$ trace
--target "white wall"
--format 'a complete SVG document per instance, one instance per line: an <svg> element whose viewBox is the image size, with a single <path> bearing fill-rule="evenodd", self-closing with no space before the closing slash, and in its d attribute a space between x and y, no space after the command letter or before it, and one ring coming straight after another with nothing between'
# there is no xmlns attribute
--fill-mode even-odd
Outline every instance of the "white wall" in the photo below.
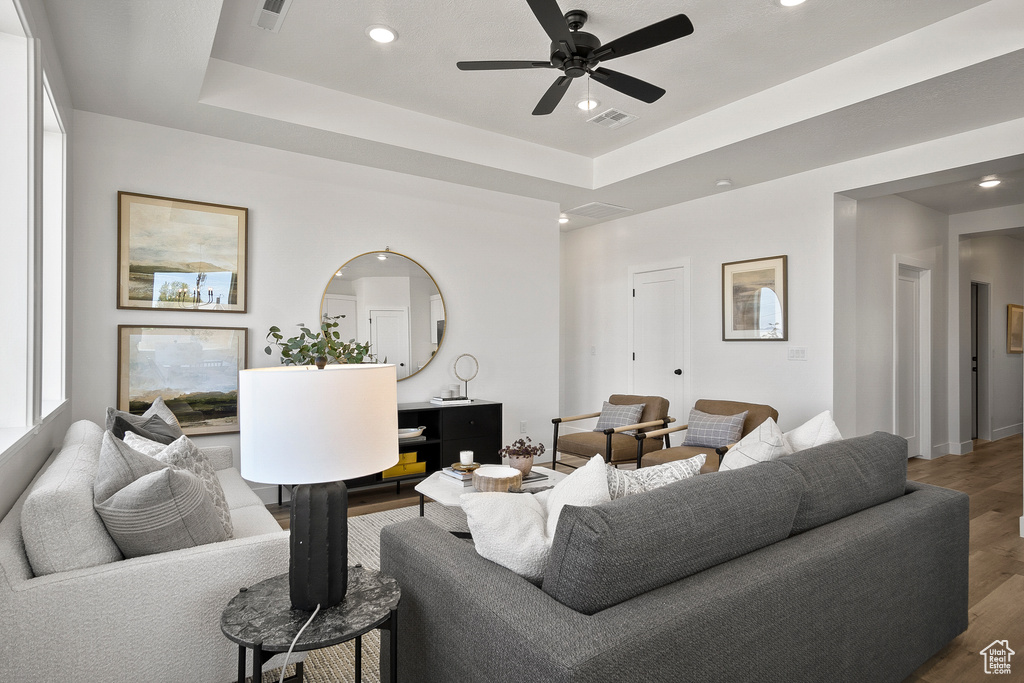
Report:
<svg viewBox="0 0 1024 683"><path fill-rule="evenodd" d="M691 258L691 313L692 401L698 398L731 398L768 403L779 409L781 426L787 430L835 404L837 422L845 435L855 435L872 420L853 409L850 365L859 355L855 336L843 329L844 311L833 312L834 303L846 301L833 289L855 287L857 281L835 263L856 260L853 253L834 253L834 248L849 248L847 237L835 239L837 211L836 195L850 190L1024 152L1024 118L1018 120L843 163L564 234L562 238L562 415L596 409L608 394L625 389L628 373L627 304L629 267ZM721 263L780 254L789 256L789 342L721 342ZM882 373L892 354L875 352L863 359L870 372ZM806 347L808 361L786 361L787 347ZM684 417L689 407L672 406L672 414Z"/></svg>
<svg viewBox="0 0 1024 683"><path fill-rule="evenodd" d="M546 427L557 410L558 382L558 207L553 204L83 112L75 112L74 173L76 189L75 353L73 415L98 421L116 396L116 328L117 324L206 325L241 326L249 328L250 367L277 363L262 352L267 327L276 324L286 331L295 323L316 320L323 288L336 269L354 255L387 247L416 259L432 274L444 296L450 320L444 345L427 369L398 385L400 402L425 401L445 384L457 382L451 364L460 353L473 353L481 363L479 375L470 385L471 396L504 402L504 441L518 437L520 420L526 420L533 439L549 438ZM117 219L116 192L121 190L249 207L249 313L241 314L119 310L115 308ZM238 449L237 434L202 438L203 444L227 443Z"/></svg>
<svg viewBox="0 0 1024 683"><path fill-rule="evenodd" d="M990 423L987 430L980 427L980 434L990 433L993 440L1021 433L1024 408L1024 367L1021 354L1007 354L1006 342L1007 304L1024 304L1024 241L1004 236L987 236L961 240L960 245L960 275L968 281L991 283L988 312L988 349L978 350L988 354L988 404L990 408ZM970 295L961 302L961 326L970 327ZM963 314L966 307L966 321Z"/></svg>

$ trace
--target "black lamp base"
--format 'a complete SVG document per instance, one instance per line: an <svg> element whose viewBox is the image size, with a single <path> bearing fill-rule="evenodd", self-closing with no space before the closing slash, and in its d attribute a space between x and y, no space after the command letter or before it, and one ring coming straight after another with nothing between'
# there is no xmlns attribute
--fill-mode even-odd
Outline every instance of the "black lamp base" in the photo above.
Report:
<svg viewBox="0 0 1024 683"><path fill-rule="evenodd" d="M293 489L291 502L289 583L292 608L311 612L318 604L322 610L336 605L344 600L347 589L348 572L347 559L347 488L343 482L298 485Z"/></svg>

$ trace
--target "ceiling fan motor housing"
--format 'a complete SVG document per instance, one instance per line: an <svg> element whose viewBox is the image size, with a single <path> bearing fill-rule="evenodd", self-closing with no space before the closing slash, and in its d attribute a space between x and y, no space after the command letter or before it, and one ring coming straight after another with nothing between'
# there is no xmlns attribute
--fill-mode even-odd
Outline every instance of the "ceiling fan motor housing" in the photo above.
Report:
<svg viewBox="0 0 1024 683"><path fill-rule="evenodd" d="M588 74L588 70L596 66L599 60L591 59L590 55L601 46L601 41L592 34L580 31L572 31L572 38L577 50L571 55L567 55L560 43L551 42L551 64L555 67L561 69L568 76L575 78Z"/></svg>

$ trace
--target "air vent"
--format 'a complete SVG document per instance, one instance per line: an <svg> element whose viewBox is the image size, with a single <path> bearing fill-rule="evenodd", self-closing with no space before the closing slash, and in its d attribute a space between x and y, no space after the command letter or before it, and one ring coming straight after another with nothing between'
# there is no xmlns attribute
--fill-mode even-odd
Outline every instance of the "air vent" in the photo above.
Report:
<svg viewBox="0 0 1024 683"><path fill-rule="evenodd" d="M638 119L638 116L614 108L610 108L586 121L611 129L622 127Z"/></svg>
<svg viewBox="0 0 1024 683"><path fill-rule="evenodd" d="M258 6L251 23L252 26L277 33L280 29L286 14L291 4L292 0L265 0Z"/></svg>
<svg viewBox="0 0 1024 683"><path fill-rule="evenodd" d="M592 202L572 209L566 210L565 213L588 218L597 219L608 218L624 214L631 213L632 209L614 205L598 202Z"/></svg>

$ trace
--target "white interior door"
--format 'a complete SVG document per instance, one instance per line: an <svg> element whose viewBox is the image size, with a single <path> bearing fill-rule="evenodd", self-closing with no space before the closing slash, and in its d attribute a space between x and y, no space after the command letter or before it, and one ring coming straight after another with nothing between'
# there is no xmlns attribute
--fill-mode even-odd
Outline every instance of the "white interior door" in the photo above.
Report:
<svg viewBox="0 0 1024 683"><path fill-rule="evenodd" d="M396 372L399 379L406 377L410 374L410 366L409 355L410 347L408 327L408 315L405 310L385 309L370 309L371 351L380 360L396 366Z"/></svg>
<svg viewBox="0 0 1024 683"><path fill-rule="evenodd" d="M689 373L687 348L688 332L685 271L682 267L637 272L633 274L632 352L631 392L636 394L662 396L670 401L669 414L684 421L690 405L688 394Z"/></svg>
<svg viewBox="0 0 1024 683"><path fill-rule="evenodd" d="M920 276L918 272L908 268L900 267L897 280L895 323L896 327L895 372L895 433L908 440L908 452L910 456L921 455L920 412L921 408L920 385L920 309Z"/></svg>
<svg viewBox="0 0 1024 683"><path fill-rule="evenodd" d="M324 298L324 315L334 317L339 315L344 316L336 321L339 325L335 330L339 333L341 340L347 342L351 339L356 339L357 342L366 342L357 338L357 313L356 300L354 296L326 294Z"/></svg>

